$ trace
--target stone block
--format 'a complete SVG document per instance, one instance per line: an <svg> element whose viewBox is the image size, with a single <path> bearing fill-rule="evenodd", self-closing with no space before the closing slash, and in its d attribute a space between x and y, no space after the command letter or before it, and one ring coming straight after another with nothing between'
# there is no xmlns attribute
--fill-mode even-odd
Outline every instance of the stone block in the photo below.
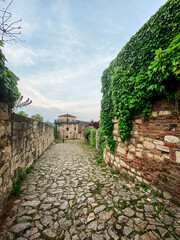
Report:
<svg viewBox="0 0 180 240"><path fill-rule="evenodd" d="M176 151L176 162L180 163L180 151Z"/></svg>
<svg viewBox="0 0 180 240"><path fill-rule="evenodd" d="M136 169L132 168L131 167L131 172L135 173L136 171Z"/></svg>
<svg viewBox="0 0 180 240"><path fill-rule="evenodd" d="M170 111L159 111L159 116L164 116L171 115L173 113Z"/></svg>
<svg viewBox="0 0 180 240"><path fill-rule="evenodd" d="M142 152L138 152L136 151L135 155L140 158L142 158Z"/></svg>
<svg viewBox="0 0 180 240"><path fill-rule="evenodd" d="M164 139L166 142L173 143L179 143L180 141L178 137L171 135L166 135Z"/></svg>
<svg viewBox="0 0 180 240"><path fill-rule="evenodd" d="M142 119L137 119L136 118L135 123L140 124L142 124Z"/></svg>
<svg viewBox="0 0 180 240"><path fill-rule="evenodd" d="M142 178L138 176L136 176L136 179L141 182L142 182Z"/></svg>
<svg viewBox="0 0 180 240"><path fill-rule="evenodd" d="M131 145L128 146L129 151L134 152L135 152L135 146L131 144Z"/></svg>
<svg viewBox="0 0 180 240"><path fill-rule="evenodd" d="M137 148L144 148L142 144L137 144Z"/></svg>
<svg viewBox="0 0 180 240"><path fill-rule="evenodd" d="M154 144L157 145L164 145L164 142L159 140L154 140Z"/></svg>
<svg viewBox="0 0 180 240"><path fill-rule="evenodd" d="M166 192L163 192L163 196L164 198L170 200L168 199L172 199L172 195L168 192L164 191Z"/></svg>
<svg viewBox="0 0 180 240"><path fill-rule="evenodd" d="M144 140L149 142L153 142L153 139L149 137L145 137Z"/></svg>
<svg viewBox="0 0 180 240"><path fill-rule="evenodd" d="M122 154L126 154L126 152L125 148L118 146L117 148L117 152L121 153Z"/></svg>
<svg viewBox="0 0 180 240"><path fill-rule="evenodd" d="M154 149L155 145L151 142L147 141L144 141L144 147L148 149Z"/></svg>
<svg viewBox="0 0 180 240"><path fill-rule="evenodd" d="M140 135L139 134L138 131L133 131L133 135L136 136Z"/></svg>
<svg viewBox="0 0 180 240"><path fill-rule="evenodd" d="M127 158L133 160L134 159L134 155L130 153L128 153Z"/></svg>
<svg viewBox="0 0 180 240"><path fill-rule="evenodd" d="M156 155L155 153L154 158L154 159L162 161L164 160L164 157L159 155Z"/></svg>
<svg viewBox="0 0 180 240"><path fill-rule="evenodd" d="M163 152L170 152L170 151L169 147L160 145L157 145L156 148L157 149Z"/></svg>
<svg viewBox="0 0 180 240"><path fill-rule="evenodd" d="M124 161L120 160L120 165L125 166L123 167L127 167L127 165Z"/></svg>
<svg viewBox="0 0 180 240"><path fill-rule="evenodd" d="M147 155L149 158L153 158L153 154L149 153L147 153Z"/></svg>
<svg viewBox="0 0 180 240"><path fill-rule="evenodd" d="M117 135L118 134L118 130L114 129L113 132L113 133Z"/></svg>
<svg viewBox="0 0 180 240"><path fill-rule="evenodd" d="M129 171L128 172L129 176L134 177L135 177L135 174Z"/></svg>
<svg viewBox="0 0 180 240"><path fill-rule="evenodd" d="M152 117L157 117L158 115L157 111L153 111L151 114Z"/></svg>

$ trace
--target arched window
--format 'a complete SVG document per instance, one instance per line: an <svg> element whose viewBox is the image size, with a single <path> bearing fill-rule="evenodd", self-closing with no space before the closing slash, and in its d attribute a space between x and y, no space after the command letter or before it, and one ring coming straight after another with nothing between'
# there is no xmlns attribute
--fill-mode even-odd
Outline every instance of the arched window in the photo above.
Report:
<svg viewBox="0 0 180 240"><path fill-rule="evenodd" d="M65 137L68 138L68 136Z"/></svg>
<svg viewBox="0 0 180 240"><path fill-rule="evenodd" d="M66 130L69 131L69 128L67 126Z"/></svg>
<svg viewBox="0 0 180 240"><path fill-rule="evenodd" d="M74 129L76 132L76 127Z"/></svg>

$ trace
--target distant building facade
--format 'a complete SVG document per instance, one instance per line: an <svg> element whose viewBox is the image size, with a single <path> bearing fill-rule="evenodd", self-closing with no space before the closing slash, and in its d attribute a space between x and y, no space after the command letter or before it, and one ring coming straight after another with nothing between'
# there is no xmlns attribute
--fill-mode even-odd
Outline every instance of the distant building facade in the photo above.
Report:
<svg viewBox="0 0 180 240"><path fill-rule="evenodd" d="M57 138L62 139L77 139L78 137L78 125L79 121L77 121L76 116L74 116L69 114L66 114L58 116L58 120L55 120L55 123L57 123Z"/></svg>

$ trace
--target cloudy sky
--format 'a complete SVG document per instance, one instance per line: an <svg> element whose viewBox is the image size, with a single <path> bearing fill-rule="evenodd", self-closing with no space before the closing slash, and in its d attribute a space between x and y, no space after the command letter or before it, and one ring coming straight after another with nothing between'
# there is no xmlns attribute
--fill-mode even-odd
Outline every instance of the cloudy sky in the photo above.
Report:
<svg viewBox="0 0 180 240"><path fill-rule="evenodd" d="M6 44L3 51L8 61L7 65L20 79L18 86L21 93L25 99L29 97L33 102L30 106L22 109L30 115L39 113L43 116L45 120L54 121L59 114L69 113L77 116L78 120L98 120L100 113L101 89L101 76L103 71L116 56L121 49L126 43L138 30L167 0L60 0L14 0L11 9L14 19L22 18L22 33L20 38L25 41L17 44ZM10 1L6 0L4 4L1 0L0 4L4 6Z"/></svg>

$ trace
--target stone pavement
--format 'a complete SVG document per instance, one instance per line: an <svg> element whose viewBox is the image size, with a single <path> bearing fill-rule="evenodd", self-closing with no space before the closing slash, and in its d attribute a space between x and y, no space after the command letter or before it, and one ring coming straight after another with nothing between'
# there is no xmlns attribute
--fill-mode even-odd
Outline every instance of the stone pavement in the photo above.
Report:
<svg viewBox="0 0 180 240"><path fill-rule="evenodd" d="M104 167L97 165L97 156L94 150L82 143L76 141L67 143L55 144L42 155L35 164L33 172L29 174L23 182L23 188L24 192L14 202L11 216L4 221L0 239L32 240L37 239L81 239L90 239L94 240L113 239L119 239L123 240L128 239L143 240L166 239L179 239L180 231L180 211L177 206L158 196L154 195L147 189L122 179L118 179L115 172L111 172Z"/></svg>

